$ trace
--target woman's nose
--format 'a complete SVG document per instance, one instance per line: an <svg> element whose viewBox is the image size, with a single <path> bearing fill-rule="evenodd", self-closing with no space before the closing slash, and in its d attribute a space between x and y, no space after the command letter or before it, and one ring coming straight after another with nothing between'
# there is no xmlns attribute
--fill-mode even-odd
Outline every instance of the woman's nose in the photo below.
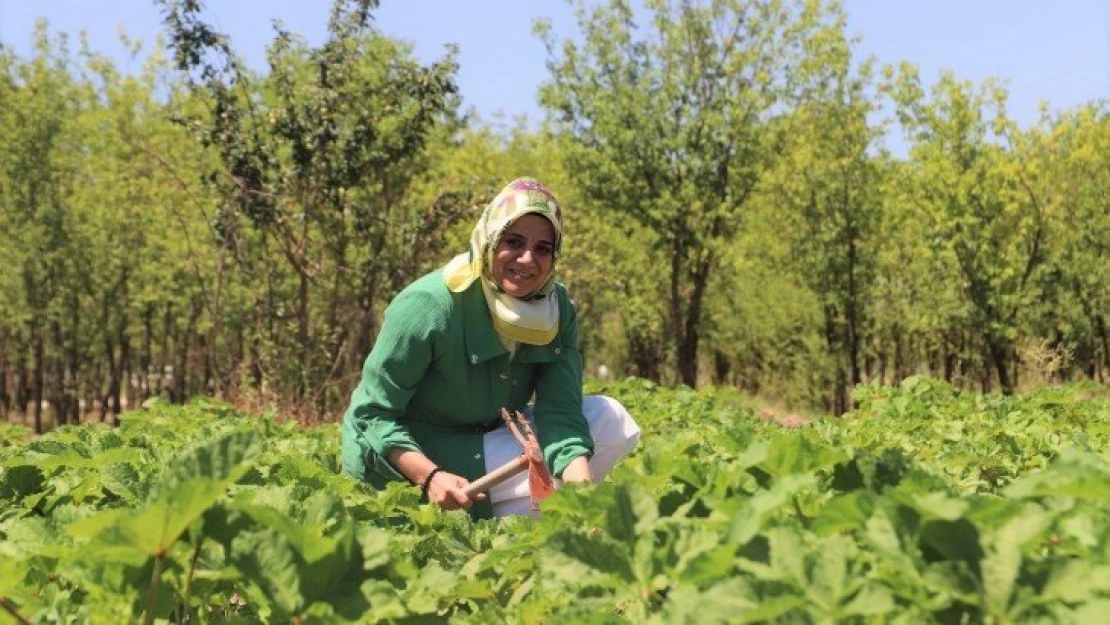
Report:
<svg viewBox="0 0 1110 625"><path fill-rule="evenodd" d="M518 262L525 263L530 263L534 262L535 258L534 253L530 248L525 248L522 252L518 258Z"/></svg>

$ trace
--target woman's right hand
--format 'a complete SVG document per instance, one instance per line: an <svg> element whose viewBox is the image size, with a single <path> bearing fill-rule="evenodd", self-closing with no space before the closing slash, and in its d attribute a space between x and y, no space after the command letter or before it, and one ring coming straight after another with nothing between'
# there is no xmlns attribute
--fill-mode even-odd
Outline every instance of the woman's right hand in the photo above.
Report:
<svg viewBox="0 0 1110 625"><path fill-rule="evenodd" d="M429 501L434 503L444 510L468 509L475 501L483 501L487 496L483 493L478 494L472 499L462 491L470 482L462 477L449 472L438 466L421 452L399 448L391 448L386 455L389 462L403 475L418 487L423 488L428 475L432 477L427 483L426 494Z"/></svg>
<svg viewBox="0 0 1110 625"><path fill-rule="evenodd" d="M433 475L428 485L428 500L444 510L468 509L476 501L480 501L486 498L485 492L477 494L473 500L462 491L470 482L460 476L442 470Z"/></svg>

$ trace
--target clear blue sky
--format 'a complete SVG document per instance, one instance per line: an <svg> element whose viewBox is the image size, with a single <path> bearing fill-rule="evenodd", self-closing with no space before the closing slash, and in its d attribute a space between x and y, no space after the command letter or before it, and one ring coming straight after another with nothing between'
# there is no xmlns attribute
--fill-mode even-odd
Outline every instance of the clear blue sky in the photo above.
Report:
<svg viewBox="0 0 1110 625"><path fill-rule="evenodd" d="M1054 109L1069 108L1094 99L1110 99L1110 0L845 0L850 32L861 37L860 52L886 62L910 61L920 66L923 78L931 83L942 69L952 70L958 77L979 81L991 75L1007 79L1011 93L1010 113L1025 125L1036 119L1038 101L1047 99ZM536 103L536 87L546 78L545 53L541 42L530 33L534 18L548 16L559 34L573 34L575 27L572 12L563 0L383 0L375 21L384 33L410 41L424 61L441 56L446 42L460 45L459 82L465 105L474 107L487 121L496 110L511 116L523 113L536 120L542 116ZM53 31L87 31L92 49L114 56L127 68L117 34L122 26L131 37L151 42L161 29L160 14L151 0L0 0L0 41L27 57L35 19L45 16ZM315 45L324 38L330 0L207 0L207 15L218 28L230 34L234 45L254 66L263 67L263 49L272 36L270 20L276 17Z"/></svg>

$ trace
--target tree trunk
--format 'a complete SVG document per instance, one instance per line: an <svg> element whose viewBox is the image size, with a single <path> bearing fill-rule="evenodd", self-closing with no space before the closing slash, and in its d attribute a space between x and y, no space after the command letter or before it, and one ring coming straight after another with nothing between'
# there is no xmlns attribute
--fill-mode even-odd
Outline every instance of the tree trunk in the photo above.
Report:
<svg viewBox="0 0 1110 625"><path fill-rule="evenodd" d="M29 380L31 376L27 368L27 345L19 345L16 354L15 369L14 408L19 414L22 422L25 422L31 395Z"/></svg>
<svg viewBox="0 0 1110 625"><path fill-rule="evenodd" d="M1103 376L1105 372L1110 372L1110 334L1108 331L1106 321L1104 315L1096 315L1096 328L1102 344L1101 364L1096 350L1095 360L1096 378L1099 382L1104 382Z"/></svg>
<svg viewBox="0 0 1110 625"><path fill-rule="evenodd" d="M720 386L728 385L732 364L729 358L724 352L715 349L713 352L714 373L713 374L714 384Z"/></svg>
<svg viewBox="0 0 1110 625"><path fill-rule="evenodd" d="M173 321L172 315L173 307L171 303L166 303L165 312L163 318L163 331L160 351L157 358L156 372L158 383L156 394L162 396L166 390L165 377L172 374L172 365L169 364L169 342L172 334L174 337L176 346L176 325Z"/></svg>
<svg viewBox="0 0 1110 625"><path fill-rule="evenodd" d="M848 412L849 408L849 397L846 371L844 367L838 364L836 367L835 378L835 385L833 409L834 416L840 416Z"/></svg>
<svg viewBox="0 0 1110 625"><path fill-rule="evenodd" d="M763 360L762 352L756 348L749 356L742 368L748 372L745 379L738 379L738 386L753 395L757 395L760 391L762 382Z"/></svg>
<svg viewBox="0 0 1110 625"><path fill-rule="evenodd" d="M985 354L982 346L980 346L980 358L981 362L978 371L980 379L981 393L985 394L990 393L993 387L993 383L992 366L990 362L990 357L989 350Z"/></svg>
<svg viewBox="0 0 1110 625"><path fill-rule="evenodd" d="M879 382L884 385L888 383L887 374L889 355L886 350L882 348L882 341L880 340L877 350L877 374Z"/></svg>
<svg viewBox="0 0 1110 625"><path fill-rule="evenodd" d="M365 289L357 303L360 314L356 322L356 342L350 352L353 356L349 359L347 367L348 375L355 376L360 372L366 359L369 355L376 339L376 317L374 313L374 304L378 295L378 282L376 274L364 281Z"/></svg>
<svg viewBox="0 0 1110 625"><path fill-rule="evenodd" d="M345 367L347 375L353 375L360 371L363 364L371 351L375 339L376 323L372 307L368 307L365 303L360 305L360 314L358 318L358 325L356 329L357 337L354 348L349 351L353 356L349 358Z"/></svg>
<svg viewBox="0 0 1110 625"><path fill-rule="evenodd" d="M121 324L117 338L120 345L120 373L118 377L118 382L112 394L112 415L111 424L115 427L119 422L119 415L123 409L121 393L130 378L131 364L131 351L129 340L126 335L125 326ZM127 394L130 401L131 397L130 390Z"/></svg>
<svg viewBox="0 0 1110 625"><path fill-rule="evenodd" d="M263 310L261 306L256 306L255 310L254 325L254 329L250 337L250 375L252 386L256 390L261 389L265 373L262 363L262 359L260 343L262 335L266 330L266 319L263 314ZM265 310L272 311L274 307L270 306Z"/></svg>
<svg viewBox="0 0 1110 625"><path fill-rule="evenodd" d="M71 326L70 335L66 351L65 377L66 385L64 389L67 400L68 417L67 421L73 423L80 423L81 417L81 389L83 382L81 359L80 324L81 317L80 304L75 291L71 296L70 304Z"/></svg>
<svg viewBox="0 0 1110 625"><path fill-rule="evenodd" d="M9 370L7 354L9 348L6 329L0 327L0 419L6 422L11 405L11 398L9 392Z"/></svg>
<svg viewBox="0 0 1110 625"><path fill-rule="evenodd" d="M843 363L847 356L848 349L845 342L841 340L841 334L838 330L838 313L836 307L832 304L824 306L825 334L827 348L836 363L835 368L835 381L830 406L835 416L839 416L847 412L848 396L847 386L848 376Z"/></svg>
<svg viewBox="0 0 1110 625"><path fill-rule="evenodd" d="M232 387L238 389L241 382L240 378L241 368L245 360L247 351L246 346L246 340L244 324L240 322L235 324L235 334L234 351L232 355L233 362L229 363L229 382Z"/></svg>
<svg viewBox="0 0 1110 625"><path fill-rule="evenodd" d="M895 327L893 336L894 348L893 361L892 365L893 369L893 378L891 382L896 385L900 383L905 377L905 363L906 357L902 334L900 330Z"/></svg>
<svg viewBox="0 0 1110 625"><path fill-rule="evenodd" d="M177 345L177 355L174 369L173 402L178 403L184 403L191 393L188 385L189 375L189 353L191 346L191 340L196 330L196 326L201 310L201 305L195 301L190 310L187 325L180 340Z"/></svg>
<svg viewBox="0 0 1110 625"><path fill-rule="evenodd" d="M656 337L650 332L640 332L636 328L627 329L630 355L636 376L653 381L657 383L661 381L661 371L662 355L659 350Z"/></svg>
<svg viewBox="0 0 1110 625"><path fill-rule="evenodd" d="M333 379L345 380L348 367L347 361L352 350L348 341L352 333L352 327L342 319L340 313L342 294L343 277L349 275L349 268L346 257L347 237L340 235L333 249L336 266L334 276L328 297L327 314L325 324L321 336L327 336L327 352L330 358L328 378L322 382L329 385ZM347 389L342 389L344 396Z"/></svg>
<svg viewBox="0 0 1110 625"><path fill-rule="evenodd" d="M67 424L70 412L68 392L69 376L64 356L64 342L60 324L53 320L50 324L50 334L54 348L48 364L49 378L48 386L50 390L47 396L53 410L54 423L55 427Z"/></svg>
<svg viewBox="0 0 1110 625"><path fill-rule="evenodd" d="M28 309L31 313L28 320L29 340L32 347L32 363L30 397L34 431L38 434L43 433L42 412L44 371L43 347L39 317L41 313L39 309L37 284L29 271L25 269L23 276Z"/></svg>
<svg viewBox="0 0 1110 625"><path fill-rule="evenodd" d="M943 341L943 372L944 380L949 383L953 383L956 368L958 348L946 334Z"/></svg>
<svg viewBox="0 0 1110 625"><path fill-rule="evenodd" d="M152 363L153 317L154 312L153 304L147 304L143 314L143 327L142 348L139 365L139 395L137 403L141 404L151 396L150 378Z"/></svg>
<svg viewBox="0 0 1110 625"><path fill-rule="evenodd" d="M103 339L104 356L108 371L108 385L106 391L101 397L101 403L99 420L105 423L110 404L114 397L116 405L118 403L119 391L119 382L121 374L121 362L116 355L112 335L105 332Z"/></svg>
<svg viewBox="0 0 1110 625"><path fill-rule="evenodd" d="M104 387L101 381L105 379L104 365L107 365L107 377L109 381L109 389L112 375L111 372L112 364L109 357L108 362L102 363L98 362L93 371L93 379L98 381L95 394L97 403L99 401L98 418L99 422L103 423L106 422L109 408L108 403L108 394L104 391ZM105 339L106 344L108 339Z"/></svg>
<svg viewBox="0 0 1110 625"><path fill-rule="evenodd" d="M681 289L683 282L681 268L685 253L682 243L679 241L674 244L671 254L671 271L669 288L670 292L670 322L674 339L676 344L680 376L685 380L686 374L683 368L683 362L684 356L683 351L685 342L683 334L683 299ZM636 346L630 340L630 347L636 347L641 359L646 355L642 345ZM642 342L642 337L636 336L637 341ZM638 362L637 367L643 370Z"/></svg>
<svg viewBox="0 0 1110 625"><path fill-rule="evenodd" d="M205 339L203 356L205 364L204 380L207 393L210 380L215 380L214 386L216 393L222 394L228 385L228 379L232 372L236 372L238 363L220 362L216 353L216 348L220 337L225 331L223 324L222 297L226 268L226 257L233 244L233 238L226 234L222 238L215 273L215 288L210 310L212 318ZM223 345L228 345L230 341L225 341Z"/></svg>
<svg viewBox="0 0 1110 625"><path fill-rule="evenodd" d="M213 385L213 372L211 351L209 340L211 336L207 333L197 335L198 351L197 357L201 364L201 380L199 389L201 394L206 395L211 394L211 388Z"/></svg>
<svg viewBox="0 0 1110 625"><path fill-rule="evenodd" d="M699 261L692 276L693 288L689 304L686 309L686 316L683 322L683 331L680 335L679 352L679 370L683 383L693 388L697 387L698 367L698 351L700 336L701 313L714 256L711 251L707 251Z"/></svg>
<svg viewBox="0 0 1110 625"><path fill-rule="evenodd" d="M34 313L33 317L31 333L33 348L33 365L31 396L34 431L38 434L43 434L42 407L44 396L44 348L41 334L41 330Z"/></svg>
<svg viewBox="0 0 1110 625"><path fill-rule="evenodd" d="M104 406L100 405L101 397L100 393L102 386L101 382L104 378L103 369L104 365L99 358L91 358L83 376L87 382L81 386L80 401L83 402L83 414L87 414L93 412L98 406L102 413Z"/></svg>
<svg viewBox="0 0 1110 625"><path fill-rule="evenodd" d="M1014 390L1012 379L1008 370L1010 362L1010 345L1005 341L1001 339L990 339L988 346L990 356L997 373L1001 390L1004 395L1012 395Z"/></svg>
<svg viewBox="0 0 1110 625"><path fill-rule="evenodd" d="M299 305L298 314L298 374L295 382L294 393L295 400L299 403L306 397L309 383L310 373L312 369L310 365L310 313L309 306L310 298L308 268L300 268L300 280L298 292Z"/></svg>
<svg viewBox="0 0 1110 625"><path fill-rule="evenodd" d="M847 270L848 284L848 297L845 303L846 341L846 349L849 363L850 381L852 387L861 383L861 376L859 360L860 346L859 326L862 322L862 315L859 304L860 297L856 280L857 254L856 243L857 234L849 215L848 246L848 266ZM850 408L847 391L844 395L845 413Z"/></svg>

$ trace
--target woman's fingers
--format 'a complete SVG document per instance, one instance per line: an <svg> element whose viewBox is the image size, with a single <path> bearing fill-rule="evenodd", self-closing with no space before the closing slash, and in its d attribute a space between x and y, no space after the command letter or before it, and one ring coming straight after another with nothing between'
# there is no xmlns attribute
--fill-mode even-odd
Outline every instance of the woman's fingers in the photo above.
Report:
<svg viewBox="0 0 1110 625"><path fill-rule="evenodd" d="M485 493L479 494L472 499L465 494L464 489L469 483L465 478L443 471L435 474L429 487L429 499L442 509L447 510L468 509L475 501L485 500Z"/></svg>
<svg viewBox="0 0 1110 625"><path fill-rule="evenodd" d="M466 481L460 478L458 483L455 487L451 489L450 494L459 508L468 508L473 503L468 496L461 490L466 486Z"/></svg>

